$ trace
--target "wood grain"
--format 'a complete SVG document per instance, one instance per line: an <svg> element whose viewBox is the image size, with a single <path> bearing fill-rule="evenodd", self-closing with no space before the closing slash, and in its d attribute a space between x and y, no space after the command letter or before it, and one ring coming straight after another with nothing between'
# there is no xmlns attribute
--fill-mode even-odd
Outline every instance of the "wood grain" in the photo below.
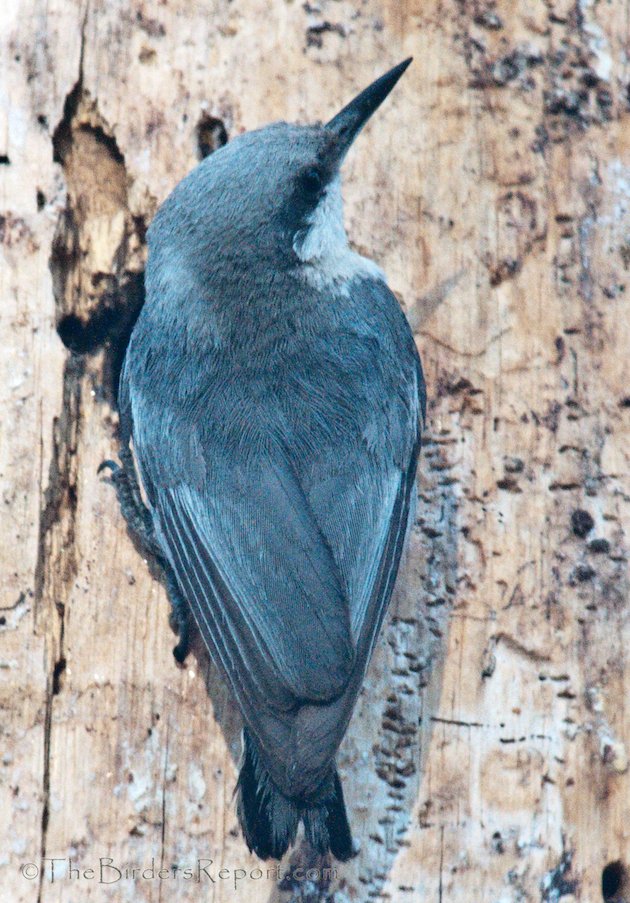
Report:
<svg viewBox="0 0 630 903"><path fill-rule="evenodd" d="M547 0L530 4L473 0L327 0L287 2L11 0L1 12L0 215L3 427L0 433L2 499L0 695L3 739L0 767L1 887L11 901L305 900L590 903L630 900L630 775L628 557L630 412L630 132L628 0ZM407 567L339 759L361 855L321 881L217 878L218 869L257 869L239 836L232 798L239 752L238 717L201 649L180 669L174 663L165 592L131 544L108 483L95 471L116 449L115 381L124 341L141 302L146 230L158 204L213 143L278 118L303 121L328 118L361 87L409 54L415 62L357 144L345 168L346 221L353 245L382 264L416 331L429 389L428 435L420 466L418 519ZM184 868L212 858L215 880L139 878L100 883L97 866L103 856L123 868ZM41 874L29 880L19 870L33 862ZM49 858L62 859L51 882Z"/></svg>

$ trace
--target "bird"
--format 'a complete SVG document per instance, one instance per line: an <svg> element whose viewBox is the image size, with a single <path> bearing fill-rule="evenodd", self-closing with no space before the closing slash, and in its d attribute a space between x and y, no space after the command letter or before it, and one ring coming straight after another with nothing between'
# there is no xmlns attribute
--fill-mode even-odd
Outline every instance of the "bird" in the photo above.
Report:
<svg viewBox="0 0 630 903"><path fill-rule="evenodd" d="M389 603L415 511L417 465L426 410L426 390L420 358L409 324L379 265L352 250L344 227L340 169L355 138L410 65L408 58L372 83L325 124L274 123L239 135L199 163L171 192L149 226L145 301L131 335L121 371L118 395L121 464L109 464L127 526L162 565L179 640L174 657L185 660L194 623L243 716L243 753L236 789L237 813L247 847L262 859L280 859L295 842L300 829L313 850L343 862L357 853L335 762Z"/></svg>

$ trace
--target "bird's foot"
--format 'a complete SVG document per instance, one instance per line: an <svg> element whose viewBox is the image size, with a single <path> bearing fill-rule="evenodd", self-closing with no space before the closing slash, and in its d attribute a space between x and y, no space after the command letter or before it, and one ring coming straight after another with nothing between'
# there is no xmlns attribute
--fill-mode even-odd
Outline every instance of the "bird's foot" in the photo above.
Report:
<svg viewBox="0 0 630 903"><path fill-rule="evenodd" d="M154 555L159 555L159 549L157 545L150 511L143 502L139 486L134 472L129 470L124 462L122 466L111 460L105 460L99 466L97 472L99 474L106 470L112 471L109 479L115 489L121 511L132 536L144 552Z"/></svg>
<svg viewBox="0 0 630 903"><path fill-rule="evenodd" d="M178 635L179 641L173 650L174 657L179 664L183 664L190 651L190 615L188 606L177 585L173 574L168 564L164 561L164 569L168 594L171 605L171 610L169 618L169 623L174 632Z"/></svg>
<svg viewBox="0 0 630 903"><path fill-rule="evenodd" d="M107 470L112 471L109 479L115 488L120 508L131 536L138 545L143 553L151 555L156 561L164 574L171 610L169 620L171 628L179 635L179 641L172 651L177 663L184 663L190 648L190 616L187 604L178 587L173 573L156 540L151 513L143 501L132 456L128 449L123 449L121 453L122 466L111 460L105 460L100 464L97 474Z"/></svg>

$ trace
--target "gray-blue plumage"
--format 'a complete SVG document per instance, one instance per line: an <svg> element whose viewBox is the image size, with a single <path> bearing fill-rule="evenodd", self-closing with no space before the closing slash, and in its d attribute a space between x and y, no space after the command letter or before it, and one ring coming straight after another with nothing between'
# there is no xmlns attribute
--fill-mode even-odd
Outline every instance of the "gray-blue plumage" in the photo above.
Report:
<svg viewBox="0 0 630 903"><path fill-rule="evenodd" d="M425 401L421 366L409 327L379 268L349 249L343 228L338 168L355 134L407 66L402 64L368 89L326 126L299 126L280 123L238 137L204 161L176 187L157 214L148 232L147 300L132 334L121 379L120 402L123 444L131 441L149 504L157 543L212 655L230 685L243 714L248 737L238 813L249 845L262 856L279 856L293 840L300 818L313 845L346 859L351 841L333 759L346 729L395 581L415 490L415 473Z"/></svg>

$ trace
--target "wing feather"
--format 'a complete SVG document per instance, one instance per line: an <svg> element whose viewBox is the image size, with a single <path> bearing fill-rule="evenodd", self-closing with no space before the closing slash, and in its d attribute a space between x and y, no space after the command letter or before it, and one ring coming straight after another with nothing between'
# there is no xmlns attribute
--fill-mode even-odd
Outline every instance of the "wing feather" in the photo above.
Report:
<svg viewBox="0 0 630 903"><path fill-rule="evenodd" d="M260 683L266 704L282 710L301 701L323 702L340 696L351 674L354 652L349 629L348 606L340 585L338 571L330 551L289 468L276 458L259 461L256 466L225 469L219 482L200 491L182 483L163 488L158 497L156 513L160 541L191 604L204 639L209 640L210 627L204 615L209 608L218 624L220 640L234 661L237 651L247 670Z"/></svg>
<svg viewBox="0 0 630 903"><path fill-rule="evenodd" d="M212 356L185 380L198 389L187 410L174 398L167 379L162 385L133 360L125 365L121 395L133 418L133 439L143 482L152 507L157 536L209 649L230 682L245 717L267 755L267 765L279 786L290 772L292 790L316 786L343 736L395 584L412 507L421 425L425 416L424 380L413 337L395 298L383 283L358 286L356 311L348 312L344 326L309 340L293 358L282 358L264 375L249 376L246 366L234 371ZM146 345L151 343L151 324L139 322Z"/></svg>

